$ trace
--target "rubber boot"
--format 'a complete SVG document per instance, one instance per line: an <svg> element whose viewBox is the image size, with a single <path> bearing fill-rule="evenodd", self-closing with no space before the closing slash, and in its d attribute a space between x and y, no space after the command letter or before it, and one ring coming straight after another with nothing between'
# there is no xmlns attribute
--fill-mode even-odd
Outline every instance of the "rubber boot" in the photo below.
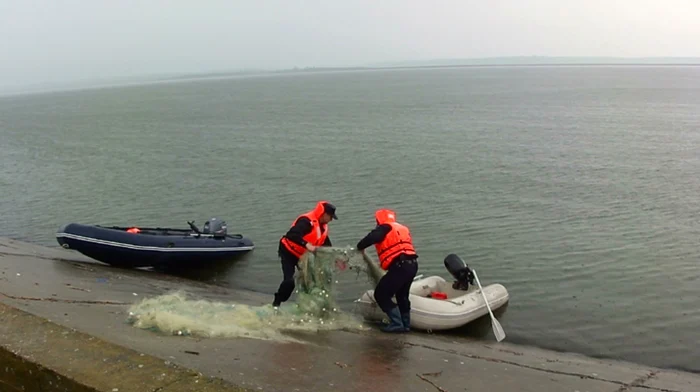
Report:
<svg viewBox="0 0 700 392"><path fill-rule="evenodd" d="M409 312L401 314L403 326L404 326L404 331L406 332L410 332L410 310Z"/></svg>
<svg viewBox="0 0 700 392"><path fill-rule="evenodd" d="M390 322L388 326L381 327L380 329L384 332L404 332L405 330L403 322L398 307L394 307L391 311L387 313L389 317Z"/></svg>

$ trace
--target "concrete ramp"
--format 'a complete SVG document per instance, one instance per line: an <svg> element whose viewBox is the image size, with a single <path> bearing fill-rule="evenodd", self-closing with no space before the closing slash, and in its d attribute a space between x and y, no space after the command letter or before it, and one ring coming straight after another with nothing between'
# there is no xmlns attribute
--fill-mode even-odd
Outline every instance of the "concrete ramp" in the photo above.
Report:
<svg viewBox="0 0 700 392"><path fill-rule="evenodd" d="M122 270L89 262L75 253L58 248L48 248L0 238L0 357L5 368L0 370L0 390L140 392L163 391L379 391L383 392L446 391L606 391L671 391L700 392L700 375L648 367L629 363L600 360L492 341L454 341L449 338L419 333L388 335L377 332L334 332L296 334L305 344L246 339L206 339L189 336L172 336L135 328L126 322L128 307L140 299L182 289L201 298L255 305L267 304L272 296L209 285L151 272Z"/></svg>

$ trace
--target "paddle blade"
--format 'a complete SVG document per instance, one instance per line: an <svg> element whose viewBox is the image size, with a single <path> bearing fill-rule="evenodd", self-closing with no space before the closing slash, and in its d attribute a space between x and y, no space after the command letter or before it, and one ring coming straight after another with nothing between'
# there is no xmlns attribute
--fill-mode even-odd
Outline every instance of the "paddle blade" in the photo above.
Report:
<svg viewBox="0 0 700 392"><path fill-rule="evenodd" d="M492 317L492 323L493 331L497 341L500 342L505 339L506 336L504 331L499 321L494 317L493 319Z"/></svg>
<svg viewBox="0 0 700 392"><path fill-rule="evenodd" d="M505 333L500 323L495 317L492 312L489 304L487 299L475 270L472 270L472 274L473 273L478 285L483 298L488 310L492 323L493 331L496 339L499 342L505 339Z"/></svg>

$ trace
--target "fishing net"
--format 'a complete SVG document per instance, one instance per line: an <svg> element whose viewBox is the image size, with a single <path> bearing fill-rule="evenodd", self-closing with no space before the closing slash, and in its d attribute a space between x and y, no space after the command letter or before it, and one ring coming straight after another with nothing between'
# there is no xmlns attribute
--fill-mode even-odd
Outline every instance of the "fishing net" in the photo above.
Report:
<svg viewBox="0 0 700 392"><path fill-rule="evenodd" d="M379 280L387 273L380 268L378 263L373 261L369 255L368 256L365 252L361 253L354 250L350 251L355 253L347 261L348 269L353 270L357 273L358 279L360 275L366 275L368 282L375 286L379 283Z"/></svg>
<svg viewBox="0 0 700 392"><path fill-rule="evenodd" d="M128 321L135 327L175 335L194 335L202 337L247 337L261 339L285 341L300 341L282 332L300 331L310 332L337 329L364 329L362 322L351 315L340 311L337 307L334 294L335 274L340 271L352 270L372 276L377 274L378 267L373 268L361 254L350 247L320 247L315 254L307 252L300 259L295 279L296 283L296 297L293 302L285 303L279 308L274 308L270 305L256 306L193 298L183 291L175 292L143 300L130 308Z"/></svg>

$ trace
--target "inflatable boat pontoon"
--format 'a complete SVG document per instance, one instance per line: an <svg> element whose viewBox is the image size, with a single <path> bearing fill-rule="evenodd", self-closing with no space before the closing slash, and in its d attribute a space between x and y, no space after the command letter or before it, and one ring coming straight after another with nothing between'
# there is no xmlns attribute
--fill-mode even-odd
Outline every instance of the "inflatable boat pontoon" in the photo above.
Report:
<svg viewBox="0 0 700 392"><path fill-rule="evenodd" d="M439 276L431 276L414 280L411 287L409 299L411 304L411 328L423 330L444 330L457 328L489 313L478 286L473 285L473 276L467 265L456 255L450 253L445 260L446 267L458 281L450 282ZM359 313L369 320L379 321L388 318L378 306L374 298L374 290L367 290L356 302ZM484 293L493 312L508 302L510 294L502 284L492 284L483 287Z"/></svg>
<svg viewBox="0 0 700 392"><path fill-rule="evenodd" d="M110 265L129 268L146 267L183 267L190 266L194 267L213 262L228 259L248 253L254 249L254 244L250 239L238 234L227 234L226 222L213 218L206 222L201 232L192 222L188 222L190 229L123 227L108 227L71 223L59 230L56 235L57 241L63 248L75 250L91 258Z"/></svg>

